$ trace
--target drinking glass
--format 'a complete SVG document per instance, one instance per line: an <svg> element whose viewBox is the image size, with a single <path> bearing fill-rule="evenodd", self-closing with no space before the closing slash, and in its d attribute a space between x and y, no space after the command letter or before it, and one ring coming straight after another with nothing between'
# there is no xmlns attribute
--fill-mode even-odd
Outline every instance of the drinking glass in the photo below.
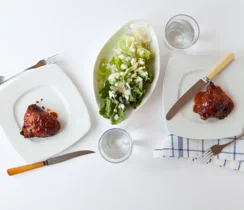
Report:
<svg viewBox="0 0 244 210"><path fill-rule="evenodd" d="M118 163L122 162L126 160L131 156L133 148L133 142L131 137L125 130L118 128L112 128L114 129L107 130L101 137L99 141L99 151L103 158L108 161L112 163Z"/></svg>
<svg viewBox="0 0 244 210"><path fill-rule="evenodd" d="M200 30L198 25L196 21L191 17L187 15L180 14L173 17L169 20L165 28L166 45L171 48L176 49L186 49L192 46L198 39L200 34Z"/></svg>

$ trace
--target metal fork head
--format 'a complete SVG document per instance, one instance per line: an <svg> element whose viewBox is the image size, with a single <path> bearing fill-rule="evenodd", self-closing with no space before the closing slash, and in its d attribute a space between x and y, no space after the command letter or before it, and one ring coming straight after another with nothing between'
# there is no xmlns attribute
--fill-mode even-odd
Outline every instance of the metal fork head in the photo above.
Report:
<svg viewBox="0 0 244 210"><path fill-rule="evenodd" d="M46 59L45 58L46 64L56 64L58 60L58 54L56 54L52 56Z"/></svg>
<svg viewBox="0 0 244 210"><path fill-rule="evenodd" d="M198 161L203 164L205 164L209 162L210 160L214 155L211 149L211 148L207 150L198 158Z"/></svg>

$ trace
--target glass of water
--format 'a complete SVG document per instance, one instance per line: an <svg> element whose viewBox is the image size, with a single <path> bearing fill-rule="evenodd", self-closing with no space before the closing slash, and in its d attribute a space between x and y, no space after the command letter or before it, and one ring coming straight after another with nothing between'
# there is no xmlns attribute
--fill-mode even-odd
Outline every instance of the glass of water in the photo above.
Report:
<svg viewBox="0 0 244 210"><path fill-rule="evenodd" d="M133 143L132 139L128 133L124 130L119 128L114 128L105 132L101 137L99 141L99 149L100 153L104 159L112 163L118 163L122 162L126 160L131 156L133 148Z"/></svg>
<svg viewBox="0 0 244 210"><path fill-rule="evenodd" d="M200 30L198 25L196 21L191 17L187 15L180 14L173 17L169 20L167 24L165 29L166 43L170 48L177 49L186 49L192 46L198 39L200 34Z"/></svg>

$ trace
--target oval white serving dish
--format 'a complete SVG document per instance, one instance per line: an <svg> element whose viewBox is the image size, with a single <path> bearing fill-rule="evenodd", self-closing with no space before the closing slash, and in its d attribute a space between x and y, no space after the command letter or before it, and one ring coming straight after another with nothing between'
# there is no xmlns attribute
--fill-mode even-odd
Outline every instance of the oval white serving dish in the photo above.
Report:
<svg viewBox="0 0 244 210"><path fill-rule="evenodd" d="M132 20L127 23L120 28L105 44L99 53L96 60L94 68L93 77L94 94L95 94L97 105L99 110L100 103L101 101L98 92L99 88L99 84L97 79L99 71L99 66L101 62L104 58L109 59L113 56L113 48L117 48L117 45L119 38L125 34L130 34L134 28L141 27L143 27L147 29L151 38L151 51L155 52L155 57L151 65L151 69L153 73L154 77L153 81L149 86L145 95L140 105L137 109L129 108L128 107L125 113L125 118L124 120L128 119L134 113L138 110L144 105L151 95L155 87L158 80L160 68L160 53L158 41L155 30L153 28L151 24L144 20Z"/></svg>

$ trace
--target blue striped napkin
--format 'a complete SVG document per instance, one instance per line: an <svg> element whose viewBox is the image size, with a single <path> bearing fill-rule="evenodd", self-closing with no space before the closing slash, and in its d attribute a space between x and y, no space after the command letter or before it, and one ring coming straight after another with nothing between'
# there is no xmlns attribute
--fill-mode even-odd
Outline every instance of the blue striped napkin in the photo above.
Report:
<svg viewBox="0 0 244 210"><path fill-rule="evenodd" d="M190 159L195 162L199 156L212 146L216 144L224 144L234 139L236 137L230 138L221 139L213 140L199 140L186 138L178 136L172 134L162 141L162 145L158 148L154 150L154 157L157 158L161 157L162 158L176 158L180 159L182 158L186 159ZM244 138L241 139L225 148L220 154L212 158L210 161L211 164L215 164L221 167L231 168L231 169L240 171L244 171Z"/></svg>

